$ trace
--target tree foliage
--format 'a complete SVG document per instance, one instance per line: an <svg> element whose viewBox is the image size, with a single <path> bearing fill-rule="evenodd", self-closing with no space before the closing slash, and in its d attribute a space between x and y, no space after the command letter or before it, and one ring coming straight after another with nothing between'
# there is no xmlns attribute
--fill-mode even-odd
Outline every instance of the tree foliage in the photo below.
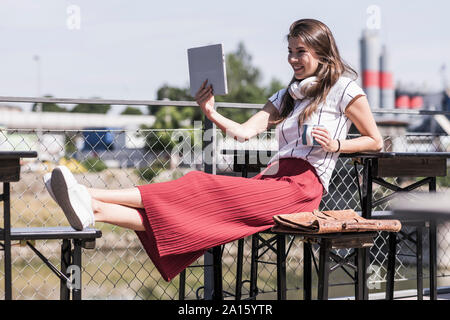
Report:
<svg viewBox="0 0 450 320"><path fill-rule="evenodd" d="M127 106L126 109L121 112L122 115L143 115L143 113L140 109L135 107Z"/></svg>
<svg viewBox="0 0 450 320"><path fill-rule="evenodd" d="M68 110L66 108L62 107L55 103L41 103L41 111L44 112L68 112ZM39 111L38 110L38 103L34 103L32 107L32 111L35 112ZM51 95L46 95L43 97L48 98L53 98L53 96Z"/></svg>
<svg viewBox="0 0 450 320"><path fill-rule="evenodd" d="M87 104L81 103L83 104L78 104L69 112L76 113L88 113L105 114L110 110L111 106L107 104Z"/></svg>
<svg viewBox="0 0 450 320"><path fill-rule="evenodd" d="M106 114L110 110L111 106L107 104L78 104L70 110L55 103L41 103L42 107L41 112L61 112L84 113L91 113ZM38 112L38 103L34 103L32 107L32 112ZM47 98L52 98L52 95L43 96Z"/></svg>

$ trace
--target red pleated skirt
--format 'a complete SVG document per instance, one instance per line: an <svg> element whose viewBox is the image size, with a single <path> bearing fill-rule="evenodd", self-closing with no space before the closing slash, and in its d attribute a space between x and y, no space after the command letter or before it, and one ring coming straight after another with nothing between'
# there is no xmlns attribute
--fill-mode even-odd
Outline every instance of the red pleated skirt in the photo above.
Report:
<svg viewBox="0 0 450 320"><path fill-rule="evenodd" d="M262 172L251 178L238 177L208 174L201 171L192 171L180 178L172 181L138 186L145 209L139 210L146 231L136 231L137 236L157 269L165 280L169 281L204 254L207 249L234 241L265 230L273 226L273 215L306 211L312 211L318 208L323 194L323 187L313 166L303 159L295 158L285 158L273 163Z"/></svg>

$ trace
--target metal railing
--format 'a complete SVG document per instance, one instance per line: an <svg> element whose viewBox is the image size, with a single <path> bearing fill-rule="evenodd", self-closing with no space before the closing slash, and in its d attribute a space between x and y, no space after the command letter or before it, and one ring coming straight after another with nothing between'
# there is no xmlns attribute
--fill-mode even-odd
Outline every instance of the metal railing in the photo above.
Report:
<svg viewBox="0 0 450 320"><path fill-rule="evenodd" d="M112 189L128 188L141 184L174 180L192 170L203 170L211 173L233 175L230 156L220 154L220 150L228 147L274 148L274 133L269 131L242 145L233 140L228 140L209 120L190 129L82 130L19 129L11 128L0 130L0 149L27 150L37 150L41 158L23 164L20 182L12 183L12 227L55 226L68 224L63 214L47 193L41 176L59 163L69 167L79 182L89 187ZM163 280L151 262L133 231L97 222L96 227L102 230L103 235L94 250L83 250L83 299L178 299L179 277L168 283ZM59 299L59 280L26 248L15 246L12 251L13 261L13 299ZM340 159L331 182L329 194L324 197L321 205L322 209L360 208L354 167L350 159ZM399 151L450 150L450 141L448 135L406 134L399 137L385 137L385 147ZM196 102L178 101L107 100L0 97L0 102L35 103L137 105L196 107ZM211 294L211 269L200 267L210 262L211 257L206 255L194 263L195 267L186 269L186 299L209 298ZM369 281L371 292L381 291L385 283L387 260L387 245L385 235L379 234L371 251L371 271ZM288 296L300 294L302 274L302 242L295 238L287 260ZM446 285L450 275L450 225L440 224L438 235L438 273L440 285ZM235 259L237 251L237 243L229 243L224 247L223 264L224 291L233 293L236 275ZM397 256L396 279L402 288L414 287L415 272L414 258ZM275 266L263 265L259 269L259 291L262 297L270 299L275 298L276 278ZM354 293L344 273L333 273L330 282L334 284L329 297L350 296ZM48 240L35 243L39 250L47 255L55 265L59 267L59 246L57 242ZM374 114L391 114L417 117L450 113L426 110L405 111L395 110L374 110ZM243 280L249 279L250 242L245 240ZM218 108L237 108L260 109L263 105L247 104L216 103ZM449 175L438 180L438 191L449 187ZM381 187L374 187L375 198L386 195L389 191ZM404 253L408 253L410 246L407 241L399 250ZM404 179L391 179L400 186L405 183ZM0 270L0 283L4 282L2 262ZM275 257L268 252L265 259L275 261ZM350 252L339 249L338 254L344 256ZM104 135L109 134L112 142L105 142ZM187 150L192 151L187 159L182 153ZM242 294L249 294L245 283ZM89 140L88 135L96 135L96 139ZM0 297L5 293L0 285ZM385 204L381 209L387 208L389 204ZM199 135L200 139L191 138Z"/></svg>

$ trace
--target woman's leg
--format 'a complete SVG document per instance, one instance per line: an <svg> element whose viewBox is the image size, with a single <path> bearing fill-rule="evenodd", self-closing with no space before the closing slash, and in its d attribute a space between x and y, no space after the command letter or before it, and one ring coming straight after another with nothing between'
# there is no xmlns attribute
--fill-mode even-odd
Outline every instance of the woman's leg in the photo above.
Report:
<svg viewBox="0 0 450 320"><path fill-rule="evenodd" d="M144 226L140 215L137 209L131 207L113 203L109 203L101 201L92 198L92 206L96 222L103 222L138 231L146 231Z"/></svg>
<svg viewBox="0 0 450 320"><path fill-rule="evenodd" d="M117 204L129 207L136 208L144 208L142 201L140 192L138 188L134 187L135 188L131 188L116 190L98 189L92 188L88 188L89 193L93 199L112 204Z"/></svg>

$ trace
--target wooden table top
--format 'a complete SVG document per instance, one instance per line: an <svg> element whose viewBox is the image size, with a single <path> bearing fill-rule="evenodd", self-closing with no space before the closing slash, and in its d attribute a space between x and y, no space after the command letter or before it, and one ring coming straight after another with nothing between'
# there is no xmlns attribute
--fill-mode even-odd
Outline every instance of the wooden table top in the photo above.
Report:
<svg viewBox="0 0 450 320"><path fill-rule="evenodd" d="M37 156L37 152L35 151L0 151L0 159L4 159L23 158L36 158Z"/></svg>

